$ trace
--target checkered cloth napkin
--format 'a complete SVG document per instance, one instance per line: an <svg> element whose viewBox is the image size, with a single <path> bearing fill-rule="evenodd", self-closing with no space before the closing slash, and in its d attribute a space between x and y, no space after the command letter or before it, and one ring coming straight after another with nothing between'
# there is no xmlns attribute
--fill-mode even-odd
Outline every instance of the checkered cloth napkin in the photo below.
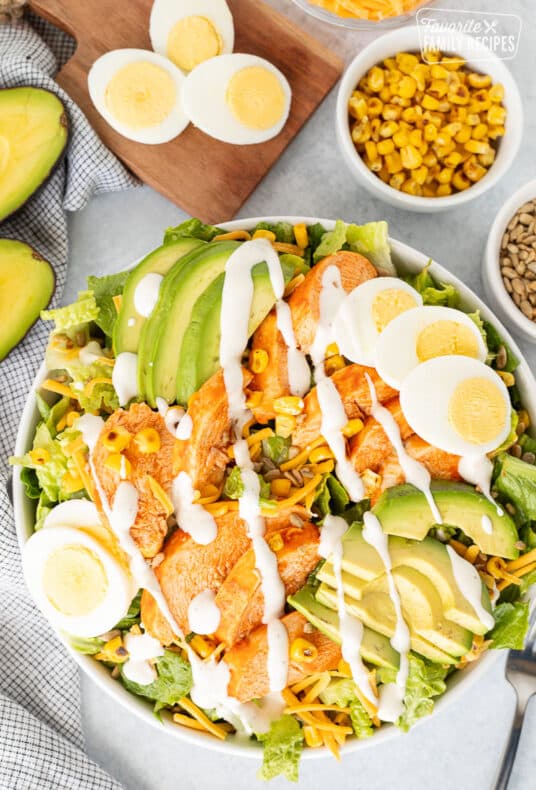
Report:
<svg viewBox="0 0 536 790"><path fill-rule="evenodd" d="M75 790L119 790L120 786L83 753L84 742L81 724L79 678L76 666L30 599L23 581L12 510L6 491L8 471L7 458L13 451L16 432L22 408L43 355L48 329L39 322L24 340L0 365L0 790ZM74 50L74 42L41 20L31 18L31 23L0 25L0 88L30 85L46 88L57 93L65 103L70 118L72 134L66 159L42 190L15 216L0 225L0 237L21 239L33 246L54 266L57 282L54 302L59 303L66 277L68 245L65 211L82 209L92 195L133 186L137 183L102 144L79 109L55 84L52 77Z"/></svg>

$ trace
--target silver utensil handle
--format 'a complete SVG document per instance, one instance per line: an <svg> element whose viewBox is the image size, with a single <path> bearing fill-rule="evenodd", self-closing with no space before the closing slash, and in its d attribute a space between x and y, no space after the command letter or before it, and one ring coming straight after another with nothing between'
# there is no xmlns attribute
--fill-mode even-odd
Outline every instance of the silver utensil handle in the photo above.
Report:
<svg viewBox="0 0 536 790"><path fill-rule="evenodd" d="M505 749L502 762L493 790L507 790L516 755L521 734L526 706L526 701L522 702L518 698L516 707L516 711L507 745Z"/></svg>

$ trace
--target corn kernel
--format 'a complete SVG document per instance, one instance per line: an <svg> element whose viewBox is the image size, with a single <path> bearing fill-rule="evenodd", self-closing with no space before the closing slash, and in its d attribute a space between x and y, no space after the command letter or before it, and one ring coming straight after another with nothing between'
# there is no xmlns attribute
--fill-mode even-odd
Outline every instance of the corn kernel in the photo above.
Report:
<svg viewBox="0 0 536 790"><path fill-rule="evenodd" d="M488 143L482 141L476 140L468 140L464 145L465 150L475 154L485 154L488 149Z"/></svg>
<svg viewBox="0 0 536 790"><path fill-rule="evenodd" d="M147 478L152 493L155 498L162 506L168 518L174 511L173 505L170 499L158 481L149 474Z"/></svg>
<svg viewBox="0 0 536 790"><path fill-rule="evenodd" d="M402 111L402 119L409 123L415 123L417 119L418 115L418 108L414 106L406 108Z"/></svg>
<svg viewBox="0 0 536 790"><path fill-rule="evenodd" d="M338 370L340 370L345 367L345 361L343 356L339 355L335 355L325 360L325 369L326 375L330 376ZM379 174L383 181L385 174L388 178L388 172L383 173L380 169Z"/></svg>
<svg viewBox="0 0 536 790"><path fill-rule="evenodd" d="M265 371L268 365L269 359L269 354L265 349L257 348L252 351L249 358L249 368L252 373L259 374Z"/></svg>
<svg viewBox="0 0 536 790"><path fill-rule="evenodd" d="M384 165L383 165L377 173L378 177L385 183L387 183L389 179L389 173ZM332 368L328 374L329 375L331 375L336 370L341 368ZM342 368L345 365L341 365Z"/></svg>
<svg viewBox="0 0 536 790"><path fill-rule="evenodd" d="M431 142L435 140L437 136L437 128L434 124L430 123L425 125L424 130L424 139L429 142Z"/></svg>
<svg viewBox="0 0 536 790"><path fill-rule="evenodd" d="M357 98L353 96L349 98L348 106L349 114L357 120L362 120L367 114L367 101L363 98Z"/></svg>
<svg viewBox="0 0 536 790"><path fill-rule="evenodd" d="M131 475L131 464L127 457L119 453L112 453L105 459L105 467L119 475L122 480L129 479Z"/></svg>
<svg viewBox="0 0 536 790"><path fill-rule="evenodd" d="M502 379L504 383L507 387L511 387L515 385L515 378L513 374L507 371L497 370L496 372Z"/></svg>
<svg viewBox="0 0 536 790"><path fill-rule="evenodd" d="M202 636L196 634L191 640L189 644L201 658L208 658L213 651L214 647L208 639Z"/></svg>
<svg viewBox="0 0 536 790"><path fill-rule="evenodd" d="M439 80L433 80L427 88L428 92L432 94L439 99L441 99L446 96L449 90L449 86L445 81Z"/></svg>
<svg viewBox="0 0 536 790"><path fill-rule="evenodd" d="M377 144L373 141L367 141L365 144L365 152L368 159L371 162L375 161L378 157L378 153Z"/></svg>
<svg viewBox="0 0 536 790"><path fill-rule="evenodd" d="M445 157L444 161L448 168L455 169L462 161L462 156L458 151L453 151Z"/></svg>
<svg viewBox="0 0 536 790"><path fill-rule="evenodd" d="M458 171L454 175L452 179L452 186L459 191L463 191L468 188L472 183L467 179L463 173Z"/></svg>
<svg viewBox="0 0 536 790"><path fill-rule="evenodd" d="M265 229L257 229L254 233L252 237L253 239L262 238L266 239L272 243L277 240L276 234L272 231Z"/></svg>
<svg viewBox="0 0 536 790"><path fill-rule="evenodd" d="M276 533L269 538L268 539L268 544L271 550L276 553L280 551L284 546L284 542L283 538L280 533ZM275 496L279 495L274 493L274 483L279 483L286 482L289 484L288 489L290 492L290 480L280 479L271 482L271 489ZM287 494L279 496L285 496L289 494Z"/></svg>
<svg viewBox="0 0 536 790"><path fill-rule="evenodd" d="M373 141L378 142L379 140L379 131L381 126L381 122L380 118L373 118L370 122L370 133L369 137L372 137Z"/></svg>
<svg viewBox="0 0 536 790"><path fill-rule="evenodd" d="M389 185L398 190L400 190L405 180L405 175L403 171L399 171L391 176L389 180Z"/></svg>
<svg viewBox="0 0 536 790"><path fill-rule="evenodd" d="M377 157L376 159L370 160L366 155L362 158L367 168L372 171L379 174L382 168L382 163L381 159Z"/></svg>
<svg viewBox="0 0 536 790"><path fill-rule="evenodd" d="M113 428L111 428L105 432L102 438L102 443L106 450L119 453L126 449L130 444L132 437L128 430L120 426Z"/></svg>
<svg viewBox="0 0 536 790"><path fill-rule="evenodd" d="M409 138L410 142L409 144L414 146L417 148L420 146L423 140L423 133L421 129L415 129L409 133Z"/></svg>
<svg viewBox="0 0 536 790"><path fill-rule="evenodd" d="M383 102L379 98L373 97L368 100L367 106L367 115L370 117L375 117L380 116L383 109Z"/></svg>
<svg viewBox="0 0 536 790"><path fill-rule="evenodd" d="M453 169L449 168L443 168L438 175L437 178L440 184L450 183L452 179L453 173Z"/></svg>
<svg viewBox="0 0 536 790"><path fill-rule="evenodd" d="M467 78L469 85L474 88L481 89L489 87L491 84L491 79L490 75L477 73L470 73Z"/></svg>
<svg viewBox="0 0 536 790"><path fill-rule="evenodd" d="M436 196L438 197L442 197L447 196L452 194L452 187L448 184L440 184L437 189L436 192Z"/></svg>
<svg viewBox="0 0 536 790"><path fill-rule="evenodd" d="M485 154L478 156L478 160L480 164L481 164L485 167L490 167L495 160L496 153L494 149L490 147L489 151Z"/></svg>
<svg viewBox="0 0 536 790"><path fill-rule="evenodd" d="M404 130L399 130L393 135L392 139L395 145L399 148L405 145L409 145L409 137L408 133Z"/></svg>
<svg viewBox="0 0 536 790"><path fill-rule="evenodd" d="M379 133L382 138L389 138L397 131L398 127L397 123L393 121L387 121L382 123L380 128Z"/></svg>
<svg viewBox="0 0 536 790"><path fill-rule="evenodd" d="M497 126L498 125L504 125L506 114L506 110L502 107L494 105L488 110L487 115L487 120L488 124Z"/></svg>
<svg viewBox="0 0 536 790"><path fill-rule="evenodd" d="M402 109L398 106L394 104L386 104L382 112L382 116L384 120L389 121L396 121L400 119L402 113Z"/></svg>
<svg viewBox="0 0 536 790"><path fill-rule="evenodd" d="M467 142L471 138L472 134L472 130L471 126L467 125L463 125L460 130L455 136L454 138L457 143L463 144Z"/></svg>
<svg viewBox="0 0 536 790"><path fill-rule="evenodd" d="M402 164L404 168L412 170L417 168L421 166L422 162L422 157L418 150L413 145L404 146L401 150L401 158Z"/></svg>
<svg viewBox="0 0 536 790"><path fill-rule="evenodd" d="M402 186L402 191L408 194L415 196L421 196L422 192L421 186L412 178L406 180Z"/></svg>
<svg viewBox="0 0 536 790"><path fill-rule="evenodd" d="M496 103L501 103L504 98L504 87L501 83L497 83L492 86L488 92L488 97L491 102Z"/></svg>
<svg viewBox="0 0 536 790"><path fill-rule="evenodd" d="M434 97L429 94L424 94L422 101L422 107L428 110L438 110L440 104L438 100Z"/></svg>
<svg viewBox="0 0 536 790"><path fill-rule="evenodd" d="M419 63L411 72L410 76L414 79L417 85L417 89L420 91L424 91L426 86L426 81L428 77L429 71L429 67L425 64Z"/></svg>
<svg viewBox="0 0 536 790"><path fill-rule="evenodd" d="M380 68L374 65L369 71L367 77L367 84L371 91L378 93L384 86L384 71Z"/></svg>
<svg viewBox="0 0 536 790"><path fill-rule="evenodd" d="M281 415L285 415L296 416L300 414L304 407L304 402L299 396L281 396L273 400L273 406L275 413Z"/></svg>
<svg viewBox="0 0 536 790"><path fill-rule="evenodd" d="M465 60L457 56L451 57L447 57L443 56L441 59L442 61L442 65L449 71L456 71L465 65Z"/></svg>
<svg viewBox="0 0 536 790"><path fill-rule="evenodd" d="M340 352L337 343L334 342L329 344L326 348L325 355L326 359L332 356L339 355Z"/></svg>
<svg viewBox="0 0 536 790"><path fill-rule="evenodd" d="M307 229L305 223L297 223L293 228L296 244L303 249L307 248L309 244L309 239Z"/></svg>
<svg viewBox="0 0 536 790"><path fill-rule="evenodd" d="M463 167L463 171L469 180L473 182L476 182L480 180L486 175L487 171L482 165L477 162L475 157L473 156L464 163Z"/></svg>
<svg viewBox="0 0 536 790"><path fill-rule="evenodd" d="M395 145L392 139L381 140L377 145L377 153L383 156L392 153L395 149Z"/></svg>
<svg viewBox="0 0 536 790"><path fill-rule="evenodd" d="M384 86L381 90L378 95L381 101L385 103L387 103L392 99L393 95L393 94L389 85L384 85Z"/></svg>
<svg viewBox="0 0 536 790"><path fill-rule="evenodd" d="M100 651L94 656L97 660L115 664L122 664L128 659L129 655L123 643L122 637L118 635L105 643Z"/></svg>
<svg viewBox="0 0 536 790"><path fill-rule="evenodd" d="M412 177L416 182L418 184L422 186L424 184L428 174L428 167L422 166L412 171Z"/></svg>
<svg viewBox="0 0 536 790"><path fill-rule="evenodd" d="M506 131L504 126L492 126L488 133L488 137L493 140L497 139L499 137L504 136Z"/></svg>
<svg viewBox="0 0 536 790"><path fill-rule="evenodd" d="M438 64L431 65L430 71L432 79L437 80L445 80L449 77L449 73L446 68Z"/></svg>
<svg viewBox="0 0 536 790"><path fill-rule="evenodd" d="M313 449L310 453L308 458L311 463L319 463L326 460L331 460L335 457L328 445L322 445Z"/></svg>
<svg viewBox="0 0 536 790"><path fill-rule="evenodd" d="M440 50L436 49L428 49L423 52L423 58L426 63L431 64L438 62L441 58L441 54Z"/></svg>
<svg viewBox="0 0 536 790"><path fill-rule="evenodd" d="M466 85L461 84L454 87L450 90L448 94L449 101L454 104L458 104L463 105L468 103L470 99L470 95L469 90Z"/></svg>
<svg viewBox="0 0 536 790"><path fill-rule="evenodd" d="M68 471L62 476L62 488L64 492L69 493L74 493L84 489L84 483L76 472Z"/></svg>
<svg viewBox="0 0 536 790"><path fill-rule="evenodd" d="M403 168L401 156L398 151L395 151L391 154L386 155L385 160L386 167L389 173L392 174L399 173Z"/></svg>
<svg viewBox="0 0 536 790"><path fill-rule="evenodd" d="M412 98L415 94L417 90L417 84L414 78L408 75L405 75L398 84L397 93L402 98Z"/></svg>
<svg viewBox="0 0 536 790"><path fill-rule="evenodd" d="M51 459L50 452L45 448L35 448L30 450L28 454L32 461L35 465L40 466L44 465Z"/></svg>
<svg viewBox="0 0 536 790"><path fill-rule="evenodd" d="M134 435L134 441L139 451L143 454L149 454L159 452L161 445L160 433L155 428L144 428Z"/></svg>
<svg viewBox="0 0 536 790"><path fill-rule="evenodd" d="M432 185L425 184L423 187L423 196L426 197L435 197L437 196L436 191Z"/></svg>
<svg viewBox="0 0 536 790"><path fill-rule="evenodd" d="M370 139L371 135L370 123L363 121L353 125L351 132L352 139L354 143L363 143Z"/></svg>
<svg viewBox="0 0 536 790"><path fill-rule="evenodd" d="M387 69L392 71L392 70L396 69L396 62L394 58L389 57L389 58L384 59L383 64Z"/></svg>
<svg viewBox="0 0 536 790"><path fill-rule="evenodd" d="M294 417L290 415L277 415L275 421L275 430L276 434L284 438L290 437L296 426L296 421Z"/></svg>
<svg viewBox="0 0 536 790"><path fill-rule="evenodd" d="M290 657L293 662L300 663L309 663L315 660L318 655L318 651L315 645L311 642L299 636L298 638L294 639L290 646Z"/></svg>
<svg viewBox="0 0 536 790"><path fill-rule="evenodd" d="M399 70L408 76L418 64L419 62L418 58L414 54L402 52L397 54L395 57L396 64Z"/></svg>

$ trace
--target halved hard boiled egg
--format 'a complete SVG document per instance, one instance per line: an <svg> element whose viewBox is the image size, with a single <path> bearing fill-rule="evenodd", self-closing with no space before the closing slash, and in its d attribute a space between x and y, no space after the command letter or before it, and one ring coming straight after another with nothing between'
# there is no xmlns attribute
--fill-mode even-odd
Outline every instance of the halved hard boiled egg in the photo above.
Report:
<svg viewBox="0 0 536 790"><path fill-rule="evenodd" d="M127 138L141 143L152 144L164 143L178 136L188 124L188 119L183 110L181 98L184 77L181 71L162 55L139 49L121 49L108 52L95 61L88 74L88 86L91 99L97 110L113 129Z"/></svg>
<svg viewBox="0 0 536 790"><path fill-rule="evenodd" d="M202 63L186 77L183 89L183 107L190 120L205 133L221 141L233 144L254 144L263 142L277 135L285 124L289 114L291 99L291 89L285 77L275 66L265 59L250 54L229 54L213 58Z"/></svg>
<svg viewBox="0 0 536 790"><path fill-rule="evenodd" d="M168 58L186 74L201 63L213 57L232 52L234 44L234 31L233 18L225 0L155 0L152 8L150 20L150 39L154 51Z"/></svg>
<svg viewBox="0 0 536 790"><path fill-rule="evenodd" d="M400 392L400 404L405 417L412 429L425 440L439 449L458 455L485 454L494 450L504 442L511 430L511 405L507 389L503 381L494 370L477 359L466 356L450 355L430 359L414 368L404 380Z"/></svg>
<svg viewBox="0 0 536 790"><path fill-rule="evenodd" d="M401 314L422 305L422 296L407 283L395 277L379 277L367 281L358 286L345 297L340 306L333 324L333 338L342 354L354 363L370 366L374 364L376 346L381 335L391 322Z"/></svg>
<svg viewBox="0 0 536 790"><path fill-rule="evenodd" d="M378 373L385 382L396 389L400 389L405 378L416 366L433 358L449 355L461 355L471 357L485 362L487 354L486 345L478 328L469 316L456 309L439 306L425 306L403 313L390 322L377 341L375 365Z"/></svg>
<svg viewBox="0 0 536 790"><path fill-rule="evenodd" d="M55 628L73 635L86 638L98 636L112 629L127 612L136 589L125 558L117 547L113 536L101 522L96 507L90 502L73 500L56 506L48 516L42 529L32 535L25 545L23 552L23 569L27 585L37 605Z"/></svg>

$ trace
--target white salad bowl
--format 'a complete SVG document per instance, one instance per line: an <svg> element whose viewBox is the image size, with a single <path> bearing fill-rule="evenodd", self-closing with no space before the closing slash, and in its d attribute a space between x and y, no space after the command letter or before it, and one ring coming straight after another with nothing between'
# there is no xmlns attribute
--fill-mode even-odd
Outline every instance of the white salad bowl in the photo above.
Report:
<svg viewBox="0 0 536 790"><path fill-rule="evenodd" d="M68 651L87 676L119 704L151 726L162 728L180 740L234 756L261 758L262 747L255 742L231 737L223 742L173 723L170 717L163 716L163 724L158 721L152 711L152 704L128 692L118 681L113 679L106 668L89 656L80 654L65 642ZM434 261L429 272L440 281L453 284L460 293L463 307L470 311L479 310L483 318L494 323L521 362L517 372L517 379L523 400L533 422L536 422L536 382L519 349L507 330L498 322L493 313L477 296L456 277ZM500 655L499 651L487 651L478 662L469 664L467 668L454 674L447 682L447 692L435 702L435 716L450 703L462 698L469 685L487 672ZM20 467L15 467L13 477L13 497L17 534L21 549L34 531L34 505L25 495L20 476ZM21 457L31 446L36 425L40 419L34 394L45 377L46 371L43 364L36 378L23 412L17 438L15 454ZM429 256L391 238L392 256L399 273L417 273L430 261ZM298 217L258 217L233 221L220 225L227 231L253 227L260 221L276 222L283 221L311 224L319 222L328 230L334 227L334 220ZM404 734L394 726L385 724L372 738L362 740L350 739L342 749L343 754L365 749ZM303 759L321 758L331 754L326 748L304 748ZM422 724L428 720L425 716L416 724Z"/></svg>
<svg viewBox="0 0 536 790"><path fill-rule="evenodd" d="M394 206L418 212L435 212L458 207L480 196L494 185L508 171L516 156L521 143L523 126L523 104L515 81L504 62L472 37L464 34L456 34L456 54L465 58L469 66L490 75L494 81L504 84L505 94L503 102L507 112L504 137L499 142L495 161L485 176L481 180L464 191L447 196L431 198L406 194L385 183L367 167L352 141L348 113L348 100L362 77L375 65L401 51L420 52L419 26L409 26L391 31L379 37L363 48L346 69L339 87L336 109L336 123L337 137L346 165L359 185L375 196Z"/></svg>

